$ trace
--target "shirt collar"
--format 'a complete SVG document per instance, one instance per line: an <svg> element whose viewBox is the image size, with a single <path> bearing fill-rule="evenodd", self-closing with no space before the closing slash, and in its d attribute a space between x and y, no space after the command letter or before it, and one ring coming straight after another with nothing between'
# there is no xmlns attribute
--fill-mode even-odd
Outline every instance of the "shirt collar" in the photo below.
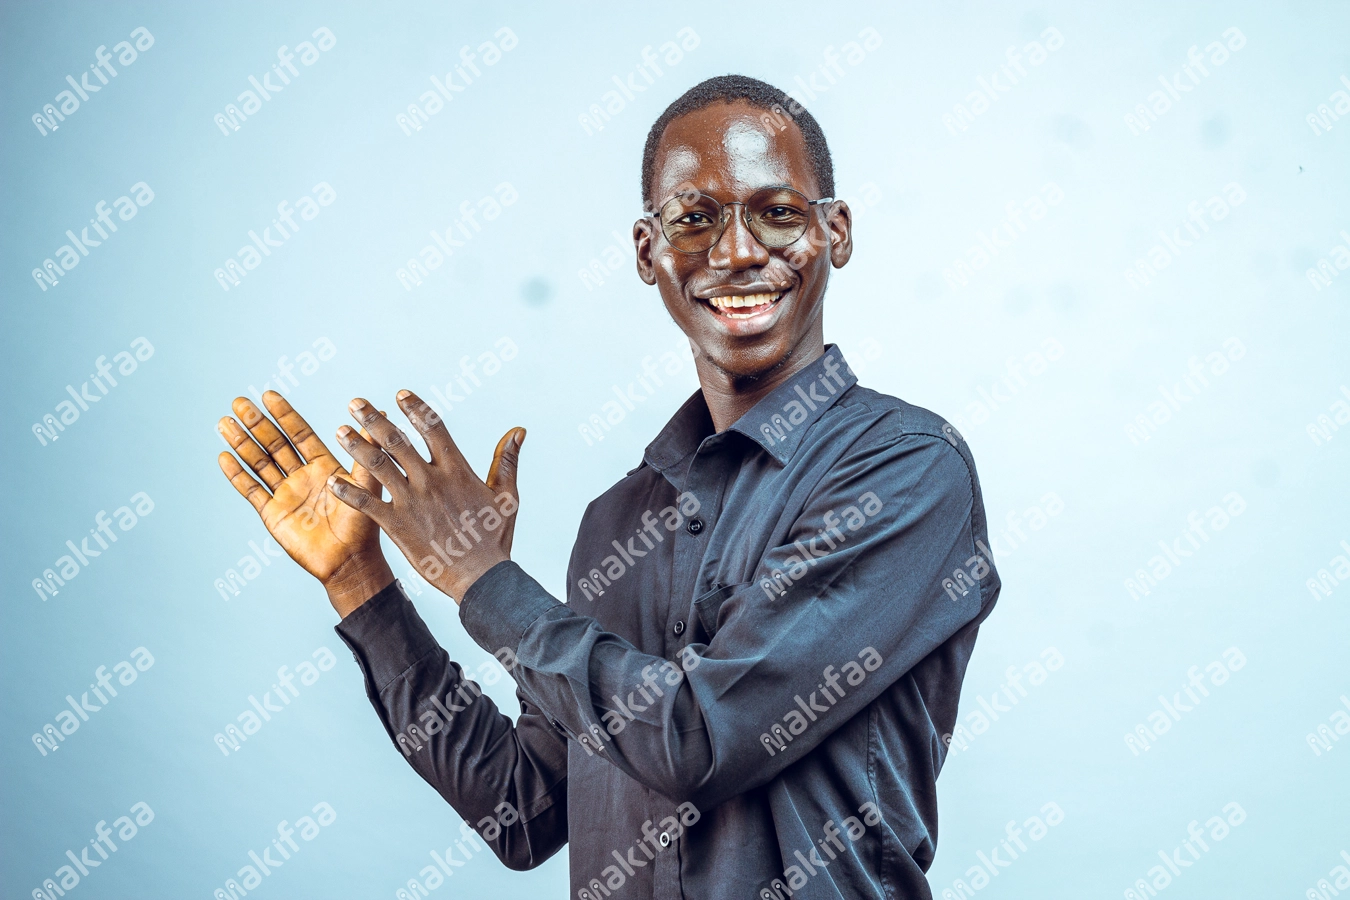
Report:
<svg viewBox="0 0 1350 900"><path fill-rule="evenodd" d="M759 444L782 465L796 452L805 432L858 380L836 345L827 344L822 356L758 402L727 430L739 433ZM688 399L646 449L643 460L658 471L664 472L697 450L705 439L714 434L715 430L701 389Z"/></svg>

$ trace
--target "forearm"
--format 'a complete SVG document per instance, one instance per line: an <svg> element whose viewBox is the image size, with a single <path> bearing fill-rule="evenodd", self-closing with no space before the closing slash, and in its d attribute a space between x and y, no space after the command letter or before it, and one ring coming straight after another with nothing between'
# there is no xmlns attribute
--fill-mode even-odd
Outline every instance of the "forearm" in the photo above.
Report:
<svg viewBox="0 0 1350 900"><path fill-rule="evenodd" d="M391 738L412 767L492 846L495 853L511 868L529 868L544 861L566 842L566 744L541 716L526 711L515 726L441 648L395 582L365 602L336 628L351 649L364 672L368 696Z"/></svg>
<svg viewBox="0 0 1350 900"><path fill-rule="evenodd" d="M632 778L672 800L689 799L709 784L709 776L715 769L712 734L683 670L676 664L639 650L614 634L605 632L594 619L576 614L555 599L514 563L498 565L470 588L461 607L461 622L483 649L505 647L516 656L515 680L549 718L582 746L582 752L602 755Z"/></svg>

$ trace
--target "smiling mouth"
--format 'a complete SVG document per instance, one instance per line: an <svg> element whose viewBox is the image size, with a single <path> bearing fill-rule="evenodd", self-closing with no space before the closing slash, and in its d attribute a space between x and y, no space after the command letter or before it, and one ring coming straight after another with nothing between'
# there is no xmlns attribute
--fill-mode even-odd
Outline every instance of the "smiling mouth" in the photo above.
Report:
<svg viewBox="0 0 1350 900"><path fill-rule="evenodd" d="M732 319L748 319L769 312L784 295L786 291L745 295L711 297L704 300L717 315Z"/></svg>

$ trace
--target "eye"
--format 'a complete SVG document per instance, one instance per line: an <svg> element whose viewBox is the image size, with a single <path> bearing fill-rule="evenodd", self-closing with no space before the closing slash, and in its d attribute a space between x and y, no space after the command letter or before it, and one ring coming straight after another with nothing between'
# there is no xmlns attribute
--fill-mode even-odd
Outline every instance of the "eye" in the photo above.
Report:
<svg viewBox="0 0 1350 900"><path fill-rule="evenodd" d="M760 213L760 218L770 221L783 221L795 218L801 216L801 212L792 207L784 205L776 205L767 208Z"/></svg>
<svg viewBox="0 0 1350 900"><path fill-rule="evenodd" d="M676 219L672 224L684 227L706 227L712 224L712 218L703 212L689 212Z"/></svg>

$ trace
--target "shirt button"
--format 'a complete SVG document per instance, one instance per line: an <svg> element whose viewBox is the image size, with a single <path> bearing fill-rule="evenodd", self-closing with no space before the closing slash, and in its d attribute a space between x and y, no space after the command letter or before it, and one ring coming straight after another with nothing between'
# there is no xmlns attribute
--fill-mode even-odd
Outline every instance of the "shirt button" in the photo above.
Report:
<svg viewBox="0 0 1350 900"><path fill-rule="evenodd" d="M669 833L661 832L659 838L659 842L662 848L669 846L671 839Z"/></svg>
<svg viewBox="0 0 1350 900"><path fill-rule="evenodd" d="M690 534L697 535L703 530L703 522L699 519L695 518L690 520L687 525L687 530Z"/></svg>
<svg viewBox="0 0 1350 900"><path fill-rule="evenodd" d="M683 620L677 621L673 627L673 631L676 636L680 635L684 632L685 628L685 624Z"/></svg>

